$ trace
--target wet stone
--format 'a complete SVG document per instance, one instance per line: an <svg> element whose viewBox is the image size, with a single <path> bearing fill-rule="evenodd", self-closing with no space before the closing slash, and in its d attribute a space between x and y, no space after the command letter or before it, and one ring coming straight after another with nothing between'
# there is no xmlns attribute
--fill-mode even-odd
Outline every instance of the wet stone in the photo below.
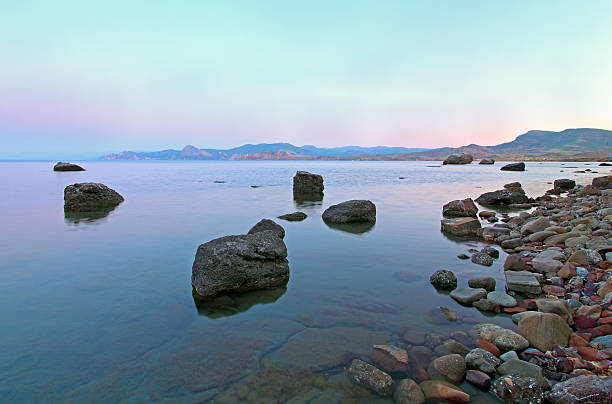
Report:
<svg viewBox="0 0 612 404"><path fill-rule="evenodd" d="M375 393L384 397L392 396L394 383L392 378L388 374L369 364L358 359L352 361L348 371L349 378L354 382L367 388Z"/></svg>

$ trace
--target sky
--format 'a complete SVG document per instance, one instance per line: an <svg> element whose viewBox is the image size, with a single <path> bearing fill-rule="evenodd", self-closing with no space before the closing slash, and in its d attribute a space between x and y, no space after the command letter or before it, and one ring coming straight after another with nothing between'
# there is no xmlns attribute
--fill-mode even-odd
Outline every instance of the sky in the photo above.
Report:
<svg viewBox="0 0 612 404"><path fill-rule="evenodd" d="M351 0L267 1L141 0L119 1L46 0L1 0L0 5L0 158L66 155L89 156L125 150L149 151L193 145L204 148L228 148L247 143L289 142L294 144L429 147L458 146L472 143L490 145L508 141L531 129L554 130L577 127L612 128L612 1L443 1L367 1Z"/></svg>

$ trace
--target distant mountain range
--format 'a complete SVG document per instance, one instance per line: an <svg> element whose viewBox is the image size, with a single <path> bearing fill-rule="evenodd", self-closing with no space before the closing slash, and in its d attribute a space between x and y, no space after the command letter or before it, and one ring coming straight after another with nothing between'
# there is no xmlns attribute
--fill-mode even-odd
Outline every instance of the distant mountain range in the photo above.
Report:
<svg viewBox="0 0 612 404"><path fill-rule="evenodd" d="M386 147L385 146L369 147L350 146L330 148L319 148L312 145L307 145L299 147L288 143L271 143L269 144L248 144L230 149L199 149L191 145L187 145L181 150L175 150L171 149L153 152L141 152L125 151L120 153L104 156L103 159L110 160L236 160L266 160L313 159L329 157L340 158L363 155L407 154L430 150L423 148Z"/></svg>
<svg viewBox="0 0 612 404"><path fill-rule="evenodd" d="M285 143L259 144L255 145L249 144L227 150L213 149L200 149L190 145L186 146L181 150L166 150L154 152L135 152L129 151L103 156L107 160L290 160L294 159L313 160L441 160L454 153L471 153L476 159L491 158L502 160L612 160L612 131L600 129L580 128L578 129L567 129L560 132L533 130L519 136L513 141L493 146L482 146L474 144L456 148L449 147L432 149L377 146L373 147L350 146L331 148L320 148L310 145L300 147Z"/></svg>

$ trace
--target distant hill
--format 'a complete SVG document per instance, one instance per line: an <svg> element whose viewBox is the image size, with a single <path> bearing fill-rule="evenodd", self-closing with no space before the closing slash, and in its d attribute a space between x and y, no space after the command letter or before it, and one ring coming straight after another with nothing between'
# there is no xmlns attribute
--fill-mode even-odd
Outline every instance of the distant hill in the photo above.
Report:
<svg viewBox="0 0 612 404"><path fill-rule="evenodd" d="M140 152L126 151L101 157L107 160L236 160L267 160L290 159L316 159L328 157L339 158L344 158L353 156L364 155L407 154L429 150L421 148L388 147L384 146L368 147L350 146L331 148L320 148L310 145L300 147L285 143L273 143L269 144L248 144L230 149L199 149L190 145L186 146L181 150L175 150L171 149L153 152Z"/></svg>
<svg viewBox="0 0 612 404"><path fill-rule="evenodd" d="M403 153L387 155L382 158L378 156L359 156L359 159L368 160L444 160L449 154L460 153L472 154L476 159L487 158L493 158L499 160L540 160L559 161L563 160L590 161L604 161L612 160L612 131L600 129L579 128L577 129L568 129L558 132L551 131L533 130L519 136L513 141L493 146L482 146L474 144L455 148L446 147L408 154Z"/></svg>
<svg viewBox="0 0 612 404"><path fill-rule="evenodd" d="M190 145L186 146L181 150L166 150L154 152L135 152L129 151L103 156L107 160L288 160L292 159L319 160L443 160L451 153L471 153L476 159L491 158L502 160L612 160L612 131L600 129L580 128L578 129L568 129L558 132L551 131L533 130L519 136L514 141L492 146L482 146L474 144L456 148L449 147L433 149L390 147L383 146L371 147L348 146L331 148L319 148L312 145L296 146L288 143L248 144L227 150L213 149L200 149Z"/></svg>

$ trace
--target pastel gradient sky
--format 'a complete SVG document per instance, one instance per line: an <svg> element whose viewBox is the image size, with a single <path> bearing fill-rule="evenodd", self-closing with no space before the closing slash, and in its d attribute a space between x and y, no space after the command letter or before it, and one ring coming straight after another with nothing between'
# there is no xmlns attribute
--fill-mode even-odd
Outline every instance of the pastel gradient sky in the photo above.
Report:
<svg viewBox="0 0 612 404"><path fill-rule="evenodd" d="M571 127L612 128L612 1L424 1L191 1L185 0L161 1L3 0L0 6L0 158L36 153L73 153L180 148L186 144L224 148L247 143L285 141L300 145L337 146L350 144L419 147L456 146L470 143L497 144L532 129L560 130Z"/></svg>

